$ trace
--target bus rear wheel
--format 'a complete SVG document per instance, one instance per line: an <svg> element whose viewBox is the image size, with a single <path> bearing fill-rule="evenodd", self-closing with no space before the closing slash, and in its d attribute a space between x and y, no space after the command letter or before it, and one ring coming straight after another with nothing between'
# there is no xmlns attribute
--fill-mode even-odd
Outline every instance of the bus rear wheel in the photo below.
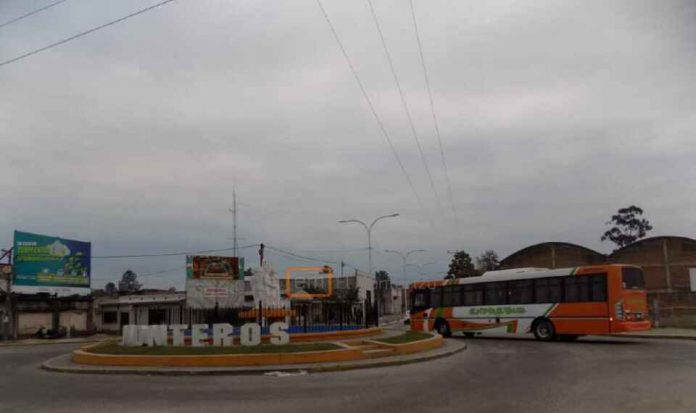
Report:
<svg viewBox="0 0 696 413"><path fill-rule="evenodd" d="M552 322L547 319L539 319L534 323L533 330L534 335L536 339L543 341L550 341L554 339L556 335L555 333L555 329Z"/></svg>
<svg viewBox="0 0 696 413"><path fill-rule="evenodd" d="M445 320L439 320L436 324L435 329L436 327L437 332L444 337L451 337L451 331L449 327L449 326Z"/></svg>

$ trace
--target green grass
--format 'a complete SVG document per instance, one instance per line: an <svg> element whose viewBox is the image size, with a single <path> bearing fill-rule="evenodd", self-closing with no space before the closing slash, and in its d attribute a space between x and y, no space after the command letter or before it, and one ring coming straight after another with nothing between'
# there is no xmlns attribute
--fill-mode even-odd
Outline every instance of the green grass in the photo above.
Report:
<svg viewBox="0 0 696 413"><path fill-rule="evenodd" d="M173 347L169 346L165 347L124 347L117 343L113 342L108 342L84 350L93 353L102 354L125 355L209 355L232 354L246 354L289 353L331 350L342 348L332 343L322 342L316 343L298 344L276 345L266 344L250 347L235 345L231 347Z"/></svg>
<svg viewBox="0 0 696 413"><path fill-rule="evenodd" d="M412 342L432 338L433 336L432 334L421 332L409 331L401 335L380 339L375 339L377 341L389 344L400 344Z"/></svg>

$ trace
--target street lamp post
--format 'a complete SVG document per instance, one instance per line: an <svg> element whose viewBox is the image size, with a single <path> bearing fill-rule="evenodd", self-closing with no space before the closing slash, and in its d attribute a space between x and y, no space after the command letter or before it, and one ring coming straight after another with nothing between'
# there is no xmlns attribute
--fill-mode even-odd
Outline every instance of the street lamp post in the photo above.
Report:
<svg viewBox="0 0 696 413"><path fill-rule="evenodd" d="M417 250L412 250L405 253L393 250L385 250L386 253L394 253L399 255L402 259L402 277L405 283L406 277L406 269L408 256L413 253L420 252L425 252L425 250L423 249L415 249Z"/></svg>
<svg viewBox="0 0 696 413"><path fill-rule="evenodd" d="M420 276L424 276L423 268L429 265L431 265L438 264L435 262L427 262L429 263L419 264L421 265L415 264L408 264L406 265L417 267L419 270L419 274Z"/></svg>
<svg viewBox="0 0 696 413"><path fill-rule="evenodd" d="M340 223L357 223L363 226L367 232L368 240L368 269L371 277L373 276L372 271L372 253L371 236L371 232L375 224L380 220L386 218L397 217L399 216L398 212L393 214L381 216L373 220L369 226L362 221L355 219L343 220L337 221Z"/></svg>

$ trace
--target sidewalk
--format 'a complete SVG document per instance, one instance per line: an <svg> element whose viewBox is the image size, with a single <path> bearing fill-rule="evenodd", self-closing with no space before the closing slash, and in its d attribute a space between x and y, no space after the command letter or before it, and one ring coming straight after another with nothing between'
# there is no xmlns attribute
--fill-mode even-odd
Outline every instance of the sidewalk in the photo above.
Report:
<svg viewBox="0 0 696 413"><path fill-rule="evenodd" d="M0 341L0 347L13 346L41 345L58 344L83 343L96 342L115 338L115 336L103 334L97 334L91 336L85 337L50 339L39 339L35 338L15 340L13 341Z"/></svg>
<svg viewBox="0 0 696 413"><path fill-rule="evenodd" d="M187 375L252 375L294 373L304 374L392 366L407 364L431 360L452 355L465 350L467 346L463 340L445 340L443 346L437 349L419 353L378 358L326 363L270 365L264 366L224 367L126 367L86 365L77 364L72 361L72 353L56 357L45 362L41 366L44 370L67 373L98 374L164 375L174 376Z"/></svg>
<svg viewBox="0 0 696 413"><path fill-rule="evenodd" d="M664 327L663 327L661 328L655 328L645 331L616 334L616 335L639 338L649 338L672 339L679 339L696 340L696 329Z"/></svg>

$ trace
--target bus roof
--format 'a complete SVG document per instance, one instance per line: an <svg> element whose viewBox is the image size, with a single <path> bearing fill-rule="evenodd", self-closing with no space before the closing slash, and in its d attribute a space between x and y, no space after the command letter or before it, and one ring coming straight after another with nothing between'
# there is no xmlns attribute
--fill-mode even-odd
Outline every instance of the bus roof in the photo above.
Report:
<svg viewBox="0 0 696 413"><path fill-rule="evenodd" d="M569 268L550 269L544 268L523 268L495 271L489 271L480 276L450 279L414 282L408 287L412 289L427 288L449 285L472 284L488 282L503 281L561 276L567 276L574 275L578 269L584 267L571 267ZM599 268L607 268L611 265L603 265L601 266L589 266Z"/></svg>

